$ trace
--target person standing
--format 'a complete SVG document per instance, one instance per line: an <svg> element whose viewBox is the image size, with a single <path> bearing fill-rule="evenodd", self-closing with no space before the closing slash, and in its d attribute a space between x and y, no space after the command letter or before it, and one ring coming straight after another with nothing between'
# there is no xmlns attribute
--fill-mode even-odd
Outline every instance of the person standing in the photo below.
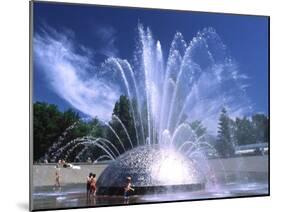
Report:
<svg viewBox="0 0 281 212"><path fill-rule="evenodd" d="M57 164L55 168L55 181L54 190L57 189L61 190L61 181L60 168L58 164Z"/></svg>
<svg viewBox="0 0 281 212"><path fill-rule="evenodd" d="M134 191L133 187L132 189L131 177L129 175L126 179L126 183L124 189L124 198L127 199L129 198L129 195L130 191Z"/></svg>
<svg viewBox="0 0 281 212"><path fill-rule="evenodd" d="M93 173L89 173L89 176L87 176L86 188L87 194L87 198L91 197L90 196L91 182Z"/></svg>
<svg viewBox="0 0 281 212"><path fill-rule="evenodd" d="M97 188L96 187L96 174L92 174L92 176L90 186L90 194L94 196L95 198Z"/></svg>

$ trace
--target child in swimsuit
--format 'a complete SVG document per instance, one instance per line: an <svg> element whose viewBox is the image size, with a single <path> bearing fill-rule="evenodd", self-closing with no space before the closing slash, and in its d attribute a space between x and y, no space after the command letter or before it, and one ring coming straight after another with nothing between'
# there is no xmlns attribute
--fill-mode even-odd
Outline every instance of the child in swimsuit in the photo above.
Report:
<svg viewBox="0 0 281 212"><path fill-rule="evenodd" d="M60 169L58 165L57 165L55 169L56 169L55 174L55 185L54 189L59 189L60 190L61 189L60 180Z"/></svg>
<svg viewBox="0 0 281 212"><path fill-rule="evenodd" d="M97 191L96 184L96 174L92 174L92 176L90 184L90 195L91 193L94 197L96 194L96 189Z"/></svg>
<svg viewBox="0 0 281 212"><path fill-rule="evenodd" d="M131 181L131 177L127 177L126 180L127 180L126 184L124 188L124 198L127 199L128 199L130 191L134 191L134 189L130 186L132 186Z"/></svg>
<svg viewBox="0 0 281 212"><path fill-rule="evenodd" d="M90 196L91 182L93 174L94 173L89 173L89 176L87 178L86 188L87 192L87 197L89 197Z"/></svg>

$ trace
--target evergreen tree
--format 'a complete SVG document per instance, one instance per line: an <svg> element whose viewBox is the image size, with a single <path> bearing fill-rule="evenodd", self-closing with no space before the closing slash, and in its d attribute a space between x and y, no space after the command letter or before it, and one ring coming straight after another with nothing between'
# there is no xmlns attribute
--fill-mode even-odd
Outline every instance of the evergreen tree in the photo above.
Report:
<svg viewBox="0 0 281 212"><path fill-rule="evenodd" d="M245 117L243 119L237 118L236 119L235 124L236 126L235 137L238 144L239 145L246 145L255 143L255 135L253 126L250 120Z"/></svg>
<svg viewBox="0 0 281 212"><path fill-rule="evenodd" d="M136 132L135 134L134 122L132 116L132 112L130 108L130 101L126 96L122 95L121 95L119 99L116 103L113 110L113 115L111 122L109 123L114 130L115 130L124 146L126 150L131 148L131 145L128 137L124 129L117 119L114 116L117 116L121 121L126 129L131 140L133 144L133 146L137 146ZM108 140L110 140L122 153L122 148L120 148L120 144L119 144L117 139L118 139L110 129L109 128L107 135Z"/></svg>
<svg viewBox="0 0 281 212"><path fill-rule="evenodd" d="M232 135L233 129L233 123L229 117L228 118L227 112L225 108L223 108L220 115L218 126L218 138L216 147L219 154L224 157L230 156L234 155L235 151L235 148L232 137L234 136Z"/></svg>
<svg viewBox="0 0 281 212"><path fill-rule="evenodd" d="M254 136L255 143L267 143L268 141L268 117L263 114L256 114L252 116L252 124Z"/></svg>

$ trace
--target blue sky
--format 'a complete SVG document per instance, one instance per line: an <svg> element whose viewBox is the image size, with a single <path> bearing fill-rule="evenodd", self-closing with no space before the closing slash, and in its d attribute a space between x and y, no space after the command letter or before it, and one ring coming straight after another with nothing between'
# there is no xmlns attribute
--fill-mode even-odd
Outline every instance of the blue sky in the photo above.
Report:
<svg viewBox="0 0 281 212"><path fill-rule="evenodd" d="M254 112L260 112L267 113L268 107L268 22L267 17L231 15L191 12L187 12L125 8L117 8L83 5L71 5L35 2L34 7L34 34L38 42L45 34L46 27L53 36L52 42L58 48L56 41L58 39L67 41L63 44L83 56L79 57L68 52L68 56L72 62L78 64L78 69L86 69L90 66L95 66L102 62L108 57L114 56L122 58L132 59L132 54L135 48L137 25L139 22L151 28L153 33L154 37L161 41L164 57L167 57L168 52L170 45L175 33L178 31L182 33L187 43L195 36L197 32L205 27L213 27L219 35L224 43L227 47L229 52L238 64L239 72L248 76L246 92L252 103ZM62 75L52 79L43 70L42 60L45 59L35 57L34 62L34 101L44 101L58 105L61 110L71 107L73 107L79 110L93 110L90 114L103 114L108 106L114 102L118 93L114 93L110 96L97 90L98 94L94 95L92 104L99 101L100 109L95 109L84 107L81 98L77 99L71 98L78 93L68 93L67 88L58 90L54 89L54 84L58 85L64 80ZM78 81L72 85L82 93L89 93L88 97L92 95L88 89L82 86ZM101 85L94 81L89 88L98 89ZM81 78L86 77L81 70ZM108 88L102 87L104 91ZM68 43L68 38L72 41ZM45 52L42 47L41 51ZM63 82L60 86L64 86Z"/></svg>

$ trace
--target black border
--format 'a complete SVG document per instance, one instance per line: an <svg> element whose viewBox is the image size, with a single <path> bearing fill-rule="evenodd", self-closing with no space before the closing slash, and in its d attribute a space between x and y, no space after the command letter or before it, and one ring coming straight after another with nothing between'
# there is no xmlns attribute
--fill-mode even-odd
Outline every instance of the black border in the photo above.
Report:
<svg viewBox="0 0 281 212"><path fill-rule="evenodd" d="M270 196L270 152L271 148L270 131L270 16L268 16L268 56L267 54L268 58L268 196Z"/></svg>
<svg viewBox="0 0 281 212"><path fill-rule="evenodd" d="M33 200L32 196L33 186L33 104L32 100L33 94L33 1L30 1L29 4L29 210L33 212Z"/></svg>
<svg viewBox="0 0 281 212"><path fill-rule="evenodd" d="M213 12L186 10L156 8L125 6L109 5L105 5L90 3L61 2L52 1L36 0L30 0L29 3L29 211L41 211L64 210L75 209L107 207L124 206L142 205L153 204L170 203L191 202L209 200L237 199L243 198L264 197L270 197L270 151L271 147L270 136L270 16L268 15L236 14L238 13ZM33 120L33 108L32 104L33 88L33 42L32 43L33 35L33 4L35 3L55 4L62 5L76 5L93 7L114 8L121 8L145 10L153 10L170 11L184 13L196 13L219 14L226 15L247 16L262 17L267 18L268 22L268 70L267 74L268 80L268 194L247 195L243 196L221 197L212 198L192 199L183 200L163 201L141 203L119 204L106 205L88 206L67 207L59 208L33 209L32 193L33 187L32 188L33 177L32 179L33 173Z"/></svg>

